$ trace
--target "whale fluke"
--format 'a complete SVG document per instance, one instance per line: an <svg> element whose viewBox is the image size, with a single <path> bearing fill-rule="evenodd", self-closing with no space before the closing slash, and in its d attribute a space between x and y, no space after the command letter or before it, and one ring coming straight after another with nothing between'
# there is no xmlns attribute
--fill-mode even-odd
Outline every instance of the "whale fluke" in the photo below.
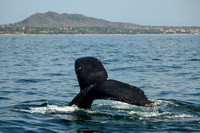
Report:
<svg viewBox="0 0 200 133"><path fill-rule="evenodd" d="M97 59L92 57L83 57L85 58L80 58L75 61L75 69L77 77L80 87L81 91L88 87L88 86L93 85L101 81L105 81L108 77L107 73L105 69L100 60Z"/></svg>
<svg viewBox="0 0 200 133"><path fill-rule="evenodd" d="M93 57L83 57L85 58L80 58L75 61L75 69L81 91L80 92L69 104L70 106L75 105L79 107L80 108L90 108L92 104L95 99L107 99L120 101L135 105L142 106L150 106L153 102L149 100L147 98L142 90L135 86L130 85L119 81L113 80L111 79L107 80L108 76L106 71L100 60L97 59Z"/></svg>

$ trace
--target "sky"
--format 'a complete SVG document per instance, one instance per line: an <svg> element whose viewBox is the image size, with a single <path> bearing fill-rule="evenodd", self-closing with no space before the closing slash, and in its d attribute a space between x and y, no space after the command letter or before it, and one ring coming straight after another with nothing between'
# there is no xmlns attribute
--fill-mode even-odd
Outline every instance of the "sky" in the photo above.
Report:
<svg viewBox="0 0 200 133"><path fill-rule="evenodd" d="M80 14L91 17L99 18L114 22L127 22L144 25L161 26L200 26L200 0L0 0L0 24L5 24L18 22L36 13L44 13L48 11L51 11L59 13Z"/></svg>

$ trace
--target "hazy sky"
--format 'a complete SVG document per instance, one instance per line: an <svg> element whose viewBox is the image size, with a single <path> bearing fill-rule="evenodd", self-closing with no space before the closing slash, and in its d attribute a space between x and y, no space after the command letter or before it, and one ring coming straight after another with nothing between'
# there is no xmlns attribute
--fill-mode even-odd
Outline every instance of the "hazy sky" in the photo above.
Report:
<svg viewBox="0 0 200 133"><path fill-rule="evenodd" d="M44 13L48 11L53 11L59 13L82 14L87 16L105 19L110 21L119 22L129 22L144 25L155 25L178 26L200 26L200 0L0 0L0 24L4 24L17 22L22 20L35 13Z"/></svg>

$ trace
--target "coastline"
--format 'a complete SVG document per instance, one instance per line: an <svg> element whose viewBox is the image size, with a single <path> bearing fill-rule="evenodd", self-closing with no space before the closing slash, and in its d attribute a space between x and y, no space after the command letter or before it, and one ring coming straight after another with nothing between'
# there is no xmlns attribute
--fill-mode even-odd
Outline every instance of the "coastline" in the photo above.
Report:
<svg viewBox="0 0 200 133"><path fill-rule="evenodd" d="M200 35L200 34L0 34L1 35Z"/></svg>

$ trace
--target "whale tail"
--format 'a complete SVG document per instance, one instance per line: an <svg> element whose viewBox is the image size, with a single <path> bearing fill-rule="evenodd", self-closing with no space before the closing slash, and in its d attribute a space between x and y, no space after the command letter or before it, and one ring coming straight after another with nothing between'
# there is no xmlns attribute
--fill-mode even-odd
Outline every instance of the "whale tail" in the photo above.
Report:
<svg viewBox="0 0 200 133"><path fill-rule="evenodd" d="M69 104L70 106L72 105L76 105L81 108L90 108L93 102L93 100L98 99L107 99L120 101L128 103L135 105L142 106L151 105L152 101L148 100L148 98L147 98L142 90L134 86L121 82L114 80L107 80L108 76L106 71L100 60L97 59L93 57L83 57L85 58L80 58L75 61L75 69L81 91L80 92Z"/></svg>

